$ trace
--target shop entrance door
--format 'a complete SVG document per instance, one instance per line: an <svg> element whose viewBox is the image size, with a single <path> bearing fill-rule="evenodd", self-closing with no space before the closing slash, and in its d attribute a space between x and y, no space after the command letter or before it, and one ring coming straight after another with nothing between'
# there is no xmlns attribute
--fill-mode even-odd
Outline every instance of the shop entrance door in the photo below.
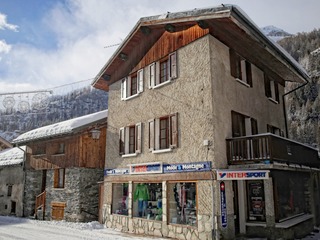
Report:
<svg viewBox="0 0 320 240"><path fill-rule="evenodd" d="M238 184L236 180L234 180L232 181L233 193L233 197L234 213L234 217L235 233L237 236L240 232L240 227L239 214L239 210L238 193Z"/></svg>

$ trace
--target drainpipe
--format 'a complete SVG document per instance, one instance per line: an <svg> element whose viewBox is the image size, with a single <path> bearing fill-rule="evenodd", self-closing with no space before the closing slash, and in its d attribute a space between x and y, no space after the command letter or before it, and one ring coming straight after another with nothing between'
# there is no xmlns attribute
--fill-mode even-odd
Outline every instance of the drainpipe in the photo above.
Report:
<svg viewBox="0 0 320 240"><path fill-rule="evenodd" d="M308 84L310 82L307 80L304 81L306 82L301 85L286 93L282 95L283 110L285 122L285 130L286 138L288 138L288 129L287 116L286 111L285 100L285 96L286 96L292 93Z"/></svg>
<svg viewBox="0 0 320 240"><path fill-rule="evenodd" d="M26 217L24 215L24 196L25 190L26 180L26 176L25 165L26 159L27 145L25 150L23 149L22 149L18 144L15 146L24 152L23 165L22 164L23 173L23 188L21 202L22 200L22 216Z"/></svg>

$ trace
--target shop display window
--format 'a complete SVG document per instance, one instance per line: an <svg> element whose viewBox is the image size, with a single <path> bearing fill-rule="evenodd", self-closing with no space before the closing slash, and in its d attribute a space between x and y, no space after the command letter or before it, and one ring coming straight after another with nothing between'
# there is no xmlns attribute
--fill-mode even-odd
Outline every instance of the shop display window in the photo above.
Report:
<svg viewBox="0 0 320 240"><path fill-rule="evenodd" d="M113 183L112 186L113 189L112 190L113 195L112 196L112 212L113 214L128 215L128 183Z"/></svg>
<svg viewBox="0 0 320 240"><path fill-rule="evenodd" d="M278 222L284 221L293 217L301 215L310 212L310 193L308 185L308 175L300 172L293 172L277 171L272 172L274 183L276 219L277 223Z"/></svg>
<svg viewBox="0 0 320 240"><path fill-rule="evenodd" d="M196 183L192 182L179 182L175 183L169 183L167 189L168 209L169 219L169 223L176 224L181 224L185 225L196 226L197 222L197 205L196 207L197 198Z"/></svg>
<svg viewBox="0 0 320 240"><path fill-rule="evenodd" d="M260 221L264 222L266 220L265 209L265 198L263 181L262 180L258 180L256 181L247 181L247 187L248 215L248 220L251 221Z"/></svg>
<svg viewBox="0 0 320 240"><path fill-rule="evenodd" d="M162 221L162 183L133 183L133 217L145 218L152 220L157 220Z"/></svg>

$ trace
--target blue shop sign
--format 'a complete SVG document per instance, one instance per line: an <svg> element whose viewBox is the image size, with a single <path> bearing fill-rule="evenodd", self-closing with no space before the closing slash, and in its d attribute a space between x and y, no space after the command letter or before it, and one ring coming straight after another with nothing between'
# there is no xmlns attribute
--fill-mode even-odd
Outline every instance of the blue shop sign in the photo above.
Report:
<svg viewBox="0 0 320 240"><path fill-rule="evenodd" d="M121 168L117 169L105 169L104 172L104 176L116 175L120 175L129 174L129 168Z"/></svg>
<svg viewBox="0 0 320 240"><path fill-rule="evenodd" d="M171 164L164 164L163 167L163 172L166 173L188 172L203 171L210 171L211 169L211 162L207 161L208 162L197 162L189 163Z"/></svg>

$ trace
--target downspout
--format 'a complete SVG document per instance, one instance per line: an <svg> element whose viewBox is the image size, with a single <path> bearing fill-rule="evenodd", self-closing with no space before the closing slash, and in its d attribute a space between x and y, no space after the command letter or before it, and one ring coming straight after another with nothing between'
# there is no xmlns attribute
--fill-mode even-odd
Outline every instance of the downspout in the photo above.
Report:
<svg viewBox="0 0 320 240"><path fill-rule="evenodd" d="M288 92L283 94L282 97L283 109L285 124L285 130L286 138L288 138L288 129L287 116L286 111L285 100L285 96L289 95L290 94L303 87L309 83L309 81L305 79L305 83L304 83L301 85Z"/></svg>
<svg viewBox="0 0 320 240"><path fill-rule="evenodd" d="M23 184L22 199L21 197L22 203L22 216L25 217L24 214L24 205L25 207L24 200L25 200L24 197L26 182L26 172L25 165L26 159L27 145L25 150L23 149L17 144L16 147L23 151L24 153L23 163L22 167L23 173Z"/></svg>

